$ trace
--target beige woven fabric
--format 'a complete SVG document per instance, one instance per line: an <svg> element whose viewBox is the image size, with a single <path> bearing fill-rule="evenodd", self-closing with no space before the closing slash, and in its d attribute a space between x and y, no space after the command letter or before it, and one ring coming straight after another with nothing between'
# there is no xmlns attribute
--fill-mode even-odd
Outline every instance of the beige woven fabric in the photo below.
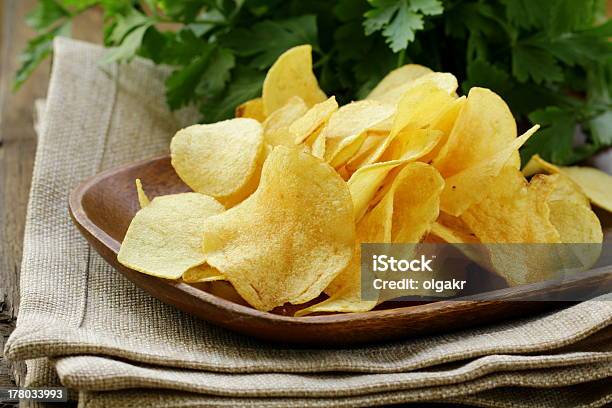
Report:
<svg viewBox="0 0 612 408"><path fill-rule="evenodd" d="M55 42L55 58L34 171L26 229L21 280L22 301L17 328L7 343L6 354L13 359L29 360L28 384L39 385L59 379L63 384L81 392L81 407L162 406L356 406L408 401L466 401L485 406L543 406L540 402L551 401L579 384L598 384L612 374L609 325L612 321L612 303L609 296L539 316L453 333L385 344L347 349L303 349L267 344L217 328L155 300L114 271L87 244L70 221L66 206L68 194L79 182L101 170L166 152L173 132L198 118L193 112L168 113L162 89L166 71L141 60L123 66L100 66L98 62L105 52L97 46L61 38ZM573 398L574 406L596 406L607 398L594 392ZM126 388L154 388L166 391L126 392ZM520 386L520 402L509 390L511 386Z"/></svg>

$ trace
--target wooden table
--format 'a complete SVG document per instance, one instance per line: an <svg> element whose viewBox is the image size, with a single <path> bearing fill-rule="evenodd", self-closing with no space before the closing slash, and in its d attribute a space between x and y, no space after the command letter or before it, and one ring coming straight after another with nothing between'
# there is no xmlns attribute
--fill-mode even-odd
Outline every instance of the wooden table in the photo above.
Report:
<svg viewBox="0 0 612 408"><path fill-rule="evenodd" d="M24 24L25 15L36 5L37 0L1 0L0 5L0 223L2 227L0 238L0 353L8 336L14 327L19 304L19 276L24 224L32 171L36 146L36 135L33 127L34 101L46 95L51 61L44 62L18 92L12 92L12 83L15 71L19 66L18 55L35 33ZM102 43L102 11L97 9L91 9L76 19L73 25L73 37L91 42ZM21 380L25 372L23 365L9 365L4 358L0 358L0 387L12 385Z"/></svg>

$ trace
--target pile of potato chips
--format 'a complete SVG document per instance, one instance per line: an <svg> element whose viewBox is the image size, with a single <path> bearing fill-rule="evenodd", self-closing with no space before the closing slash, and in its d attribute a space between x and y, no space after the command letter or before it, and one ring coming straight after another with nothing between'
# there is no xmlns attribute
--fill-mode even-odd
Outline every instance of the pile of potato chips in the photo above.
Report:
<svg viewBox="0 0 612 408"><path fill-rule="evenodd" d="M204 125L194 125L178 131L171 142L172 165L179 176L194 192L157 197L150 201L137 180L141 210L133 218L117 259L127 267L158 277L195 282L227 280L250 305L265 312L286 303L303 304L325 293L330 297L297 313L369 311L377 302L360 300L360 243L415 243L424 241L456 243L602 243L602 229L589 201L612 212L612 177L591 168L559 168L535 156L522 173L518 149L537 131L537 126L518 137L515 119L502 99L489 89L473 88L467 96L457 97L457 80L452 74L435 72L419 65L406 65L388 74L365 99L341 106L321 90L312 71L311 46L305 45L290 49L278 58L265 77L262 96L238 107L235 119ZM517 268L498 268L491 266L513 286L547 279L542 273L523 273Z"/></svg>

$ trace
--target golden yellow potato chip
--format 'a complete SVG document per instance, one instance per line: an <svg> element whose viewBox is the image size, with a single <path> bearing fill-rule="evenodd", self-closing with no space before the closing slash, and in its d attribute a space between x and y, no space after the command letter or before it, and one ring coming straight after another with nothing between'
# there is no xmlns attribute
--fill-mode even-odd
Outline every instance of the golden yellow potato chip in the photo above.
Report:
<svg viewBox="0 0 612 408"><path fill-rule="evenodd" d="M417 64L407 64L388 73L376 86L368 95L365 99L376 100L393 105L397 102L402 95L414 80L422 76L433 72L431 69ZM394 102L394 98L395 94L399 94L396 101Z"/></svg>
<svg viewBox="0 0 612 408"><path fill-rule="evenodd" d="M355 221L359 221L365 213L371 201L387 176L393 169L407 162L405 161L397 160L395 161L377 163L360 168L352 175L347 183L351 194L355 213Z"/></svg>
<svg viewBox="0 0 612 408"><path fill-rule="evenodd" d="M141 209L149 205L150 201L143 189L142 184L140 179L136 179L135 181L136 185L137 193L138 198L140 207Z"/></svg>
<svg viewBox="0 0 612 408"><path fill-rule="evenodd" d="M311 52L313 48L309 45L300 45L292 48L286 51L279 57L268 71L263 84L262 97L265 115L268 116L277 109L285 105L290 98L294 96L299 96L309 108L327 99L326 95L319 87L318 82L312 70L312 57Z"/></svg>
<svg viewBox="0 0 612 408"><path fill-rule="evenodd" d="M387 105L374 101L365 100L351 103L343 106L336 112L332 114L327 123L321 132L321 137L325 139L325 159L334 167L339 167L348 161L359 149L363 143L367 135L367 130L390 117L394 114L395 109Z"/></svg>
<svg viewBox="0 0 612 408"><path fill-rule="evenodd" d="M308 110L308 108L302 99L298 96L294 96L288 100L284 106L274 111L263 123L264 141L271 146L282 145L290 147L294 146L294 136L289 130L290 125L305 114Z"/></svg>
<svg viewBox="0 0 612 408"><path fill-rule="evenodd" d="M418 129L408 126L397 135L389 145L379 160L382 162L393 160L418 160L430 153L433 149L442 139L443 133L440 131L432 129Z"/></svg>
<svg viewBox="0 0 612 408"><path fill-rule="evenodd" d="M561 172L567 176L579 186L583 192L593 204L612 213L612 176L600 170L589 167L561 167Z"/></svg>
<svg viewBox="0 0 612 408"><path fill-rule="evenodd" d="M428 163L432 162L434 158L438 156L439 152L446 143L456 120L464 106L467 100L465 96L459 97L461 98L456 99L450 104L446 106L432 122L431 128L442 132L442 137L441 139L431 152L424 156L421 160Z"/></svg>
<svg viewBox="0 0 612 408"><path fill-rule="evenodd" d="M400 132L429 127L433 121L445 107L449 105L453 102L454 98L448 95L446 91L438 87L436 83L428 81L410 88L402 97L398 104L391 131L384 141L364 162L364 164L369 164L377 162Z"/></svg>
<svg viewBox="0 0 612 408"><path fill-rule="evenodd" d="M366 237L374 237L375 241L368 242L393 242L416 243L428 232L432 224L437 218L439 214L439 205L440 195L444 186L444 181L436 169L425 163L417 162L406 164L397 175L393 181L390 188L380 202L368 213L364 217L361 222L361 226L366 232Z"/></svg>
<svg viewBox="0 0 612 408"><path fill-rule="evenodd" d="M182 180L195 191L215 197L225 205L230 206L240 201L253 192L257 185L259 173L263 159L264 144L261 124L253 119L237 118L211 124L203 125L194 125L181 130L173 137L170 148L173 167Z"/></svg>
<svg viewBox="0 0 612 408"><path fill-rule="evenodd" d="M498 95L487 89L479 88L472 88L468 95L467 100L455 122L448 139L441 149L437 157L433 159L433 164L445 178L449 177L484 161L489 159L501 149L513 142L517 136L516 123L507 105ZM520 161L518 151L512 153L513 165L518 168Z"/></svg>
<svg viewBox="0 0 612 408"><path fill-rule="evenodd" d="M225 208L211 197L198 193L183 193L156 197L148 205L137 212L130 225L123 241L117 258L120 263L130 268L146 274L168 279L178 279L183 273L191 268L204 264L205 260L204 255L201 250L201 235L203 231L203 221L210 216L222 213Z"/></svg>
<svg viewBox="0 0 612 408"><path fill-rule="evenodd" d="M449 73L431 72L432 71L427 72L421 71L418 76L410 81L405 82L401 85L390 89L384 93L379 93L378 90L374 96L372 94L368 95L367 99L375 100L393 106L397 105L403 96L409 89L427 82L433 82L441 89L445 90L448 95L454 95L458 85L456 77Z"/></svg>
<svg viewBox="0 0 612 408"><path fill-rule="evenodd" d="M570 166L570 167L557 166L544 160L538 155L534 155L523 169L523 174L527 177L537 173L561 173L571 179L589 199L593 204L612 213L612 176L598 169L589 167Z"/></svg>
<svg viewBox="0 0 612 408"><path fill-rule="evenodd" d="M488 190L486 197L463 213L461 218L474 234L484 243L557 243L561 241L559 235L549 219L549 211L546 201L552 189L535 188L526 181L520 171L511 166L505 166L500 172Z"/></svg>
<svg viewBox="0 0 612 408"><path fill-rule="evenodd" d="M438 216L439 210L439 197L444 184L442 177L432 166L422 163L409 163L396 175L391 187L380 202L370 212L366 214L357 227L357 243L353 259L349 265L332 283L326 290L330 298L320 303L299 311L296 315L300 316L317 312L362 312L370 310L377 305L377 301L361 300L360 242L381 243L388 242L418 243L425 236Z"/></svg>
<svg viewBox="0 0 612 408"><path fill-rule="evenodd" d="M450 177L446 178L446 185L441 197L441 207L443 211L454 216L459 216L473 204L481 200L486 195L492 184L498 180L497 176L504 167L510 165L514 168L513 158L523 144L540 128L537 124L520 137L509 143L491 156L486 160L464 170Z"/></svg>
<svg viewBox="0 0 612 408"><path fill-rule="evenodd" d="M533 187L548 190L552 188L552 192L547 197L547 202L550 212L550 220L559 233L561 242L566 243L601 243L603 239L603 233L599 220L590 207L589 201L576 184L563 174L537 175L533 177L530 183Z"/></svg>
<svg viewBox="0 0 612 408"><path fill-rule="evenodd" d="M213 268L208 265L204 264L188 269L182 276L182 280L188 283L199 283L210 282L214 281L225 280L225 278L219 271Z"/></svg>
<svg viewBox="0 0 612 408"><path fill-rule="evenodd" d="M555 244L561 242L560 234L551 221L548 199L553 190L553 186L536 183L528 184L521 172L512 166L506 166L501 171L484 199L464 212L461 218L480 240L486 244L539 244L537 245L489 245L490 259L494 270L508 281L509 285L515 285L542 281L550 278L559 270L560 260L553 246L540 244Z"/></svg>
<svg viewBox="0 0 612 408"><path fill-rule="evenodd" d="M236 107L235 113L235 117L244 118L251 118L263 123L266 118L264 111L262 98L256 98L247 101Z"/></svg>
<svg viewBox="0 0 612 408"><path fill-rule="evenodd" d="M289 130L294 140L294 144L300 144L306 141L310 137L326 123L334 112L338 111L338 106L334 95L328 99L311 107L308 111L290 125Z"/></svg>
<svg viewBox="0 0 612 408"><path fill-rule="evenodd" d="M203 231L202 249L208 264L216 268L227 278L246 301L258 310L268 310L286 303L301 304L318 296L323 290L348 264L352 256L355 239L352 202L347 185L329 165L310 155L299 150L278 146L272 152L264 164L259 187L248 199L224 213L206 220L202 223Z"/></svg>
<svg viewBox="0 0 612 408"><path fill-rule="evenodd" d="M358 152L347 162L346 166L348 171L352 173L364 165L364 161L381 145L387 137L389 132L372 131L368 131L366 138L360 148Z"/></svg>
<svg viewBox="0 0 612 408"><path fill-rule="evenodd" d="M522 172L525 177L529 177L535 174L540 173L551 173L551 174L560 172L560 168L553 164L546 161L536 154L531 157L527 164L523 167Z"/></svg>

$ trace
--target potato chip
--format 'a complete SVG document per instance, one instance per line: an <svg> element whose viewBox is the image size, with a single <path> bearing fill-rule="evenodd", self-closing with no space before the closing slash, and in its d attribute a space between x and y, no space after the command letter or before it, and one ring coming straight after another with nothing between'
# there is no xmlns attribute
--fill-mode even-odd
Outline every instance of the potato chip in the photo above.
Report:
<svg viewBox="0 0 612 408"><path fill-rule="evenodd" d="M426 82L410 88L402 97L397 106L397 110L391 131L385 140L363 163L368 164L374 163L380 159L389 146L400 132L429 127L433 121L445 107L452 103L454 99L444 90L440 88L433 82Z"/></svg>
<svg viewBox="0 0 612 408"><path fill-rule="evenodd" d="M264 121L263 125L264 141L270 146L282 145L290 147L295 146L293 134L289 130L290 125L305 114L309 109L300 97L294 96L288 100L284 106L271 113L269 117Z"/></svg>
<svg viewBox="0 0 612 408"><path fill-rule="evenodd" d="M537 173L561 173L570 178L588 198L593 204L612 213L612 176L596 168L588 167L571 166L569 167L557 166L544 160L538 155L534 155L523 169L523 174L527 177Z"/></svg>
<svg viewBox="0 0 612 408"><path fill-rule="evenodd" d="M230 206L240 201L253 192L257 186L258 176L264 156L263 151L263 137L261 124L253 119L238 118L205 125L194 125L181 130L173 138L170 146L173 167L181 179L195 191L215 197L225 205Z"/></svg>
<svg viewBox="0 0 612 408"><path fill-rule="evenodd" d="M550 219L550 210L547 200L553 189L551 185L546 186L536 183L528 184L521 172L512 166L505 166L492 185L486 198L465 211L461 218L484 244L553 244L562 242L560 235ZM488 245L492 267L511 285L523 284L542 281L551 278L559 269L561 261L554 247L549 245Z"/></svg>
<svg viewBox="0 0 612 408"><path fill-rule="evenodd" d="M139 203L141 209L149 205L150 201L143 189L142 184L140 179L136 179L135 181L137 192L138 199Z"/></svg>
<svg viewBox="0 0 612 408"><path fill-rule="evenodd" d="M439 196L445 183L435 168L423 163L408 163L398 174L394 180L391 187L377 206L367 213L357 227L357 243L353 259L349 265L332 283L325 291L330 295L330 299L300 311L296 315L302 316L308 314L318 312L362 312L370 310L377 305L376 301L365 301L361 299L361 286L360 243L365 242L377 243L388 242L418 243L425 236L438 216L439 210Z"/></svg>
<svg viewBox="0 0 612 408"><path fill-rule="evenodd" d="M300 304L317 297L330 282L348 265L353 253L355 238L352 203L347 185L329 165L308 154L295 149L278 146L270 154L263 167L260 185L253 195L235 207L217 216L204 221L202 247L207 263L222 272L246 301L258 310L268 310L286 303Z"/></svg>
<svg viewBox="0 0 612 408"><path fill-rule="evenodd" d="M213 215L219 214L224 211L224 207L211 197L198 193L191 192L157 197L152 200L149 205L139 210L131 222L120 249L117 259L123 265L143 273L168 279L178 279L183 273L191 268L204 264L205 260L204 255L201 250L201 235L204 230L202 221Z"/></svg>
<svg viewBox="0 0 612 408"><path fill-rule="evenodd" d="M603 233L599 220L590 207L589 201L576 184L568 178L562 174L556 174L554 175L537 175L531 180L530 184L535 188L552 189L552 191L547 197L547 202L550 212L550 220L559 233L561 242L566 243L601 243L603 240Z"/></svg>
<svg viewBox="0 0 612 408"><path fill-rule="evenodd" d="M333 96L328 99L311 107L306 113L296 120L290 125L289 130L294 140L294 144L300 144L304 142L309 138L312 137L315 132L321 129L324 124L328 121L332 114L338 110L338 105L334 96Z"/></svg>
<svg viewBox="0 0 612 408"><path fill-rule="evenodd" d="M416 162L407 164L398 174L393 181L391 187L380 202L368 213L364 217L361 222L362 228L366 231L365 235L376 240L368 242L394 242L417 243L428 232L431 225L437 218L439 214L439 204L440 194L444 186L444 181L435 168L424 163Z"/></svg>
<svg viewBox="0 0 612 408"><path fill-rule="evenodd" d="M407 162L405 161L396 160L387 162L377 163L363 167L356 171L349 179L348 184L352 199L355 213L355 221L359 221L363 216L368 208L369 203L373 198L387 176L393 169Z"/></svg>
<svg viewBox="0 0 612 408"><path fill-rule="evenodd" d="M418 160L430 153L442 138L443 132L432 129L415 129L409 126L400 132L390 144L379 160L382 162L393 160Z"/></svg>
<svg viewBox="0 0 612 408"><path fill-rule="evenodd" d="M236 107L235 113L235 117L242 118L251 118L263 123L266 118L263 107L263 102L262 98L256 98L247 101Z"/></svg>
<svg viewBox="0 0 612 408"><path fill-rule="evenodd" d="M394 114L395 109L387 105L374 101L365 100L350 103L341 107L338 111L331 115L328 122L322 130L321 135L325 140L326 145L325 150L325 159L334 167L339 167L348 161L359 149L367 136L366 131L373 126L385 120Z"/></svg>
<svg viewBox="0 0 612 408"><path fill-rule="evenodd" d="M458 87L458 83L456 77L450 73L430 72L419 76L413 80L393 89L386 93L374 98L368 96L367 99L372 99L393 106L397 105L405 93L409 91L411 88L422 85L423 83L430 82L434 83L440 89L444 90L449 95L454 95Z"/></svg>
<svg viewBox="0 0 612 408"><path fill-rule="evenodd" d="M441 207L444 212L458 217L473 204L481 200L488 192L492 184L499 180L497 177L501 170L510 163L512 163L512 168L516 168L512 162L514 156L522 145L540 128L538 124L521 136L513 141L484 161L478 164L468 168L446 179L446 186L442 194L441 203Z"/></svg>
<svg viewBox="0 0 612 408"><path fill-rule="evenodd" d="M204 264L188 269L182 276L182 280L188 283L200 283L216 281L225 280L225 277L217 270L213 268L208 265Z"/></svg>
<svg viewBox="0 0 612 408"><path fill-rule="evenodd" d="M439 152L446 143L456 120L464 106L467 100L465 96L459 97L461 98L456 99L450 104L446 106L432 122L431 128L442 132L441 140L438 143L428 154L424 156L421 160L428 163L432 162L434 158L438 156Z"/></svg>
<svg viewBox="0 0 612 408"><path fill-rule="evenodd" d="M388 136L388 132L373 131L371 130L367 132L366 140L365 139L358 152L347 162L346 167L349 172L353 172L364 165L364 161L381 145Z"/></svg>
<svg viewBox="0 0 612 408"><path fill-rule="evenodd" d="M285 105L290 98L294 96L299 96L309 108L327 99L325 93L319 88L317 80L312 70L312 57L311 52L313 48L309 45L300 45L292 48L286 51L279 57L268 71L263 84L262 97L265 115L268 116L277 109Z"/></svg>
<svg viewBox="0 0 612 408"><path fill-rule="evenodd" d="M507 105L498 95L487 89L479 88L472 88L469 93L465 104L456 120L448 139L440 151L438 156L433 160L433 164L440 172L446 178L489 159L501 149L516 140L517 132L515 120ZM512 165L518 168L520 162L518 151L512 153Z"/></svg>
<svg viewBox="0 0 612 408"><path fill-rule="evenodd" d="M355 254L347 268L335 279L342 278L337 284L337 289L333 292L329 298L321 302L300 310L295 313L295 317L302 317L314 313L337 312L349 313L366 312L372 310L379 302L375 300L361 300L361 279L360 250L356 250Z"/></svg>
<svg viewBox="0 0 612 408"><path fill-rule="evenodd" d="M433 72L431 69L417 64L407 64L388 73L376 86L368 95L365 99L375 100L393 105L397 102L401 96L406 90L409 85L416 79L422 76ZM395 95L397 95L397 100L394 101Z"/></svg>
<svg viewBox="0 0 612 408"><path fill-rule="evenodd" d="M561 167L562 173L566 175L580 187L582 191L589 199L593 204L612 213L612 176L600 170L589 167Z"/></svg>
<svg viewBox="0 0 612 408"><path fill-rule="evenodd" d="M535 188L527 182L519 171L511 166L506 166L501 170L489 189L486 197L463 213L461 218L474 234L484 243L553 243L560 242L559 234L549 220L549 210L546 203L548 195L552 192L539 188Z"/></svg>
<svg viewBox="0 0 612 408"><path fill-rule="evenodd" d="M523 167L522 172L525 177L530 177L538 173L548 173L552 174L560 172L560 168L553 164L546 161L536 154L531 157L527 164Z"/></svg>

